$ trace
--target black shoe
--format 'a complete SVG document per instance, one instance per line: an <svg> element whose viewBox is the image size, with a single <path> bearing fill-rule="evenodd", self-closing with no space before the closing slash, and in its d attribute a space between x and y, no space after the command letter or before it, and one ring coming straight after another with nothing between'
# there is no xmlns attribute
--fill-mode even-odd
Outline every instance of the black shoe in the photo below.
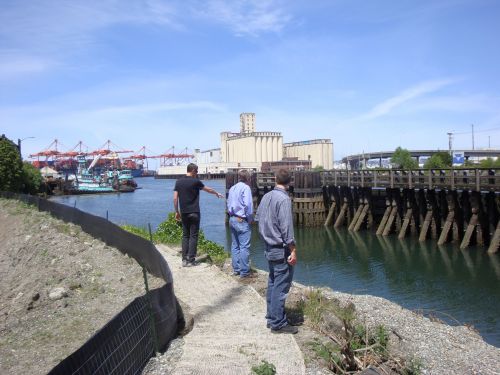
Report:
<svg viewBox="0 0 500 375"><path fill-rule="evenodd" d="M294 334L298 333L298 328L294 326L288 325L286 325L276 330L275 329L271 329L271 332L275 334L281 334L279 333L290 334Z"/></svg>
<svg viewBox="0 0 500 375"><path fill-rule="evenodd" d="M288 319L287 320L287 325L294 326L298 326L303 324L303 322L293 322ZM271 327L270 323L267 323L266 326L269 330Z"/></svg>

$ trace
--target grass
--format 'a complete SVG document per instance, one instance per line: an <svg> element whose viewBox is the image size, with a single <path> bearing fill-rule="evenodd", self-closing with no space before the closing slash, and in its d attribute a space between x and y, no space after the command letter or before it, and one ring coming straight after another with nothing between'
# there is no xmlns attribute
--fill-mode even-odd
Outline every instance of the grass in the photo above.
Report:
<svg viewBox="0 0 500 375"><path fill-rule="evenodd" d="M322 360L332 372L341 374L361 370L365 364L379 364L389 360L388 344L389 336L387 329L382 324L369 331L365 325L357 323L354 304L350 303L346 306L340 306L335 300L327 298L320 289L311 289L299 303L297 309L303 312L312 328L326 336L324 341L314 340L308 344L318 359ZM418 364L411 364L406 366L408 375L419 374L419 372L412 372L418 370ZM332 333L332 315L338 319Z"/></svg>
<svg viewBox="0 0 500 375"><path fill-rule="evenodd" d="M171 245L180 245L182 241L182 227L180 223L175 220L175 215L171 212L165 221L164 221L159 225L157 230L152 234L153 242ZM222 266L229 255L224 249L224 247L210 240L206 239L204 232L200 229L198 241L198 254L207 254L212 262L218 266ZM123 229L135 234L148 240L150 239L149 232L147 229L129 225L122 225Z"/></svg>
<svg viewBox="0 0 500 375"><path fill-rule="evenodd" d="M256 374L257 375L275 375L276 373L276 369L275 365L264 360L260 362L262 363L261 364L253 366L252 369L252 373Z"/></svg>

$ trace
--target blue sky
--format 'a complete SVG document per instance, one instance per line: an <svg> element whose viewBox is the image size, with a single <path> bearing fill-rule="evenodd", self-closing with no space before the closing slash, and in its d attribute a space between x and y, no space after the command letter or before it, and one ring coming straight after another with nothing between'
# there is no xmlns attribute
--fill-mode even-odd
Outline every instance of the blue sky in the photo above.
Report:
<svg viewBox="0 0 500 375"><path fill-rule="evenodd" d="M282 131L285 142L321 138L333 139L335 159L355 153L394 149L399 146L411 149L448 148L448 132L454 132L453 149L471 148L471 123L475 130L475 147L500 147L500 2L496 0L391 1L361 0L316 1L244 0L165 1L161 0L35 1L0 0L0 132L13 139L35 136L22 142L25 155L41 150L56 138L69 149L81 140L93 150L109 139L122 148L137 150L144 145L158 154L172 147L209 149L219 147L219 132L227 130L238 131L240 112L256 112L257 130Z"/></svg>

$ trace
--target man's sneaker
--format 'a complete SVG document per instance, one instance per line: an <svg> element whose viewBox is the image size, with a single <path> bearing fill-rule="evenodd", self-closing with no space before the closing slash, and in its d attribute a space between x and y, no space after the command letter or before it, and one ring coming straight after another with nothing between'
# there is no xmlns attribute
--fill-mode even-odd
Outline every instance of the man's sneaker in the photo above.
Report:
<svg viewBox="0 0 500 375"><path fill-rule="evenodd" d="M280 333L287 334L294 334L298 333L298 328L294 326L288 325L286 325L276 330L275 329L271 329L271 332L275 334L282 334Z"/></svg>
<svg viewBox="0 0 500 375"><path fill-rule="evenodd" d="M238 276L241 274L238 272L232 272L232 274L230 275L234 276Z"/></svg>
<svg viewBox="0 0 500 375"><path fill-rule="evenodd" d="M182 259L182 265L183 267L187 267L188 265L188 261L184 259L183 261Z"/></svg>
<svg viewBox="0 0 500 375"><path fill-rule="evenodd" d="M194 261L190 261L192 262L187 262L186 267L192 267L198 265L198 263Z"/></svg>

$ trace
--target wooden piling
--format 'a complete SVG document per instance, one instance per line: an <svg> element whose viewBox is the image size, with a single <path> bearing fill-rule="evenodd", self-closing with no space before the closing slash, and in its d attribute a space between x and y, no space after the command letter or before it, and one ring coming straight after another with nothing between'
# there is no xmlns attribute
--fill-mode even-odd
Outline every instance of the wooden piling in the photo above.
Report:
<svg viewBox="0 0 500 375"><path fill-rule="evenodd" d="M409 226L412 216L412 208L408 208L404 218L402 226L398 236L399 239L403 239L406 235L407 230Z"/></svg>
<svg viewBox="0 0 500 375"><path fill-rule="evenodd" d="M335 208L336 208L336 203L337 202L333 201L330 206L328 214L324 224L324 226L330 226L333 220Z"/></svg>
<svg viewBox="0 0 500 375"><path fill-rule="evenodd" d="M460 246L461 249L464 249L468 247L475 229L478 222L478 217L477 213L474 212L476 210L473 210L473 215L472 216L467 227L464 237Z"/></svg>
<svg viewBox="0 0 500 375"><path fill-rule="evenodd" d="M348 206L347 202L344 202L342 206L339 214L334 224L334 228L337 228L343 225L348 207Z"/></svg>
<svg viewBox="0 0 500 375"><path fill-rule="evenodd" d="M488 249L488 253L490 254L494 254L495 253L499 250L500 242L500 219L497 224L496 229L492 238L490 245Z"/></svg>

